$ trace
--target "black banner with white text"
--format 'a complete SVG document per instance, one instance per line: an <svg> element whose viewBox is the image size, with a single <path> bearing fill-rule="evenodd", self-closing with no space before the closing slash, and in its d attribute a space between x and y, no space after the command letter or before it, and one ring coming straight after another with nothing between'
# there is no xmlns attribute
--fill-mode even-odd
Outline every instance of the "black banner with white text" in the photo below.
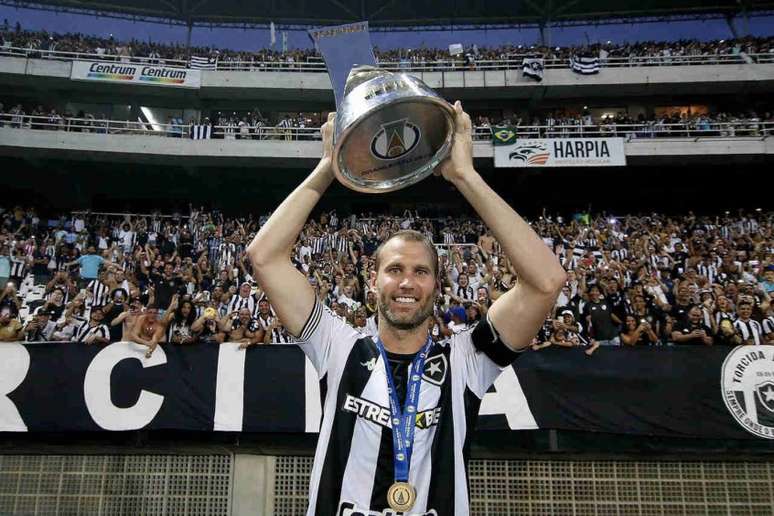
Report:
<svg viewBox="0 0 774 516"><path fill-rule="evenodd" d="M180 346L161 345L148 360L144 357L145 347L121 342L102 347L73 343L0 343L0 431L84 431L156 429L263 432L317 432L320 420L320 384L315 371L298 347L291 345L260 346L242 350L236 344ZM748 346L736 348L600 348L590 357L580 349L548 349L527 352L502 373L481 402L479 430L559 429L629 434L726 439L774 439L774 346Z"/></svg>

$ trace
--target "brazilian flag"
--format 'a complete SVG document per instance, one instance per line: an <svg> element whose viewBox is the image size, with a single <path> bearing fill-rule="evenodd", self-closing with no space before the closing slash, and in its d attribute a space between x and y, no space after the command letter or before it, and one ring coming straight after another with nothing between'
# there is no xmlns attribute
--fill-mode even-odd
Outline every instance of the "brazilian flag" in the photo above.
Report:
<svg viewBox="0 0 774 516"><path fill-rule="evenodd" d="M510 127L506 126L497 126L492 128L493 140L493 144L497 146L498 145L506 145L511 144L516 142L517 137L516 133L515 128Z"/></svg>

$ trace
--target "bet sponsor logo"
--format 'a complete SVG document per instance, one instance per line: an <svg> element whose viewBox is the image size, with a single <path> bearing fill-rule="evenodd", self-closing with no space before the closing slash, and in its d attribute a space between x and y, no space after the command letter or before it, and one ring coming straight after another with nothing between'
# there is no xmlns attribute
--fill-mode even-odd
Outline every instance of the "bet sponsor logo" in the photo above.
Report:
<svg viewBox="0 0 774 516"><path fill-rule="evenodd" d="M337 512L337 516L396 516L406 514L402 512L396 512L390 508L386 508L382 511L373 511L359 507L354 503L350 501L341 501ZM417 516L438 516L437 510L431 509L422 513L411 513Z"/></svg>
<svg viewBox="0 0 774 516"><path fill-rule="evenodd" d="M385 428L392 428L391 414L389 408L382 406L371 401L347 394L341 410L355 414L359 417L376 424ZM441 412L441 407L435 407L415 414L416 427L420 429L427 429L438 424L440 420Z"/></svg>

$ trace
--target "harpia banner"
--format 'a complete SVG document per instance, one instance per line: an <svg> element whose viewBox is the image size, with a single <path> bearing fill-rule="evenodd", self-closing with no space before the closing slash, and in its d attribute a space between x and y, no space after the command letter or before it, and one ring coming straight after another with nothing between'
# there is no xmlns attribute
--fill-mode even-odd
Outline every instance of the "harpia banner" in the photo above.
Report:
<svg viewBox="0 0 774 516"><path fill-rule="evenodd" d="M566 138L528 139L512 138L507 144L495 138L494 151L495 167L569 167L626 166L626 159L623 138Z"/></svg>

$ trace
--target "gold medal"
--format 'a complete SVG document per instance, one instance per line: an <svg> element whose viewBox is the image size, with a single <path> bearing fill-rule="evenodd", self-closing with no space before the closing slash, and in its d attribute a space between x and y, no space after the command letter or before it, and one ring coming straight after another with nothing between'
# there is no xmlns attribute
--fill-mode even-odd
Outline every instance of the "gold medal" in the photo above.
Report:
<svg viewBox="0 0 774 516"><path fill-rule="evenodd" d="M410 510L413 506L416 500L416 492L413 486L406 482L396 482L388 488L387 499L390 508L397 512L405 512Z"/></svg>

